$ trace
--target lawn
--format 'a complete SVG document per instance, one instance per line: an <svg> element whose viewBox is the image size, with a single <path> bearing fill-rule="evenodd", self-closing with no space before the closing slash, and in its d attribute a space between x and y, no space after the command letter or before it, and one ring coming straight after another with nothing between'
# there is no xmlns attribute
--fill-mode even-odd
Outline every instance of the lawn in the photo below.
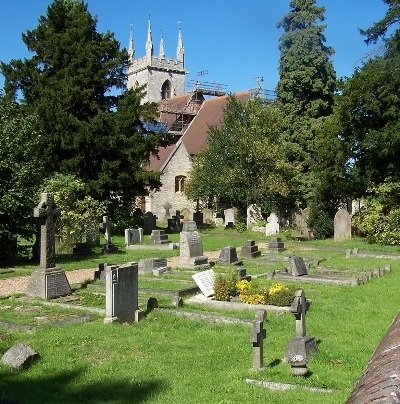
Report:
<svg viewBox="0 0 400 404"><path fill-rule="evenodd" d="M286 266L283 256L296 255L319 261L321 266L329 268L367 270L391 264L391 272L360 286L346 286L297 283L312 303L307 315L307 334L316 337L319 352L312 356L308 364L309 374L307 378L295 378L290 373L290 367L282 361L288 340L295 335L295 321L291 313L277 314L268 311L266 324L267 336L264 342L264 371L250 371L252 363L251 327L243 323L230 324L176 315L183 312L223 315L239 319L253 320L255 312L252 308L245 310L221 309L188 303L185 297L182 309L172 305L172 295L156 291L172 291L189 286L191 280L186 272L177 268L174 274L163 277L139 276L139 288L146 288L139 295L140 307L144 307L150 294L158 299L161 307L151 312L139 324L103 324L101 314L94 321L60 326L53 323L55 319L76 316L76 310L58 306L49 307L38 300L32 301L23 296L3 297L0 301L0 320L35 326L28 331L0 325L0 355L17 342L26 342L40 354L40 359L24 371L12 371L4 366L0 366L0 397L24 403L192 403L251 403L266 402L287 404L301 401L309 403L344 403L361 375L368 360L398 311L400 300L397 289L400 279L400 261L380 259L344 258L347 247L398 253L399 248L368 245L361 239L336 243L332 240L296 242L288 239L282 234L287 249L276 261L266 260L264 251L261 258L243 261L248 274L259 274ZM146 250L124 250L123 237L116 237L112 240L120 247L120 253L104 256L97 250L89 257L78 259L72 256L57 257L57 265L66 270L94 267L100 262L119 263L134 261L147 257L165 257L179 255L179 250L150 251ZM234 230L212 229L201 233L204 251L216 251L228 245L239 247L248 239L254 239L258 244L268 242L263 234L252 232L238 233ZM90 306L104 308L105 300L99 284L86 288L74 286L74 295ZM259 386L246 383L246 379L296 384L299 389L287 391L272 391ZM30 273L36 266L25 264L11 272L0 273L0 279L20 272ZM331 393L311 391L303 387L331 388ZM222 273L230 271L228 267L216 265L214 271ZM170 239L178 242L178 235L170 235ZM85 314L82 304L80 312Z"/></svg>

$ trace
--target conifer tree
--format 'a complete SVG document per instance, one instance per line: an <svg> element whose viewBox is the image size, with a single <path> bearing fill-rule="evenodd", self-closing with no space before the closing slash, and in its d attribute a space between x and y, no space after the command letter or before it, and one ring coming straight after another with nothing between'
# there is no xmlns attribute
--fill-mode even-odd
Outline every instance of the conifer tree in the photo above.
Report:
<svg viewBox="0 0 400 404"><path fill-rule="evenodd" d="M38 26L22 35L22 39L33 55L30 59L12 61L8 64L0 64L5 78L5 89L8 96L20 97L21 101L38 117L37 129L41 136L38 152L44 164L47 178L58 172L74 175L88 185L90 194L100 200L118 196L118 200L130 200L143 190L144 185L156 186L160 184L157 177L152 177L142 168L152 153L156 153L158 146L163 143L164 135L144 130L141 120L152 120L157 109L154 104L141 104L143 89L125 91L128 56L126 50L120 50L120 45L111 32L97 33L97 20L88 11L87 4L78 0L55 0L48 6L46 14L40 17Z"/></svg>
<svg viewBox="0 0 400 404"><path fill-rule="evenodd" d="M286 118L283 132L287 142L287 151L289 159L297 165L300 173L297 178L298 192L296 199L303 202L311 197L313 187L310 169L313 159L314 148L313 143L313 127L319 118L329 115L333 108L336 77L330 57L333 53L333 49L325 45L326 40L324 34L325 26L318 23L324 20L325 8L316 6L316 0L291 0L289 13L278 23L278 27L283 28L284 32L279 40L280 62L279 68L280 78L276 89L278 100L281 104Z"/></svg>

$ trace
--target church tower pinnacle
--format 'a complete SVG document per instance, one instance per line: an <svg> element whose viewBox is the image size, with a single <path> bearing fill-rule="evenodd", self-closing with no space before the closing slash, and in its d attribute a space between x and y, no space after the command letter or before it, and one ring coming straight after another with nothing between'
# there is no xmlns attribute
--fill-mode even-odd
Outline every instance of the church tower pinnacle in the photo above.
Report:
<svg viewBox="0 0 400 404"><path fill-rule="evenodd" d="M179 20L178 42L177 49L177 58L176 56L177 61L182 63L183 65L184 63L184 52L183 39L182 34L181 23Z"/></svg>
<svg viewBox="0 0 400 404"><path fill-rule="evenodd" d="M165 59L164 42L163 33L161 33L160 47L159 50L159 59Z"/></svg>
<svg viewBox="0 0 400 404"><path fill-rule="evenodd" d="M129 44L128 53L130 62L134 62L133 61L135 58L135 54L133 38L133 23L131 23L130 26L130 33Z"/></svg>
<svg viewBox="0 0 400 404"><path fill-rule="evenodd" d="M150 59L153 55L153 44L152 40L151 23L150 18L149 16L148 25L147 37L146 46L146 57Z"/></svg>

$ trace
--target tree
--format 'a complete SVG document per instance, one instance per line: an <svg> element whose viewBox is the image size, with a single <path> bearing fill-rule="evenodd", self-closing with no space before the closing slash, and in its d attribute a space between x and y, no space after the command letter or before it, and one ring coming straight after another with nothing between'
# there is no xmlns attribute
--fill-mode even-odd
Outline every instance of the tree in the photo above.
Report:
<svg viewBox="0 0 400 404"><path fill-rule="evenodd" d="M220 127L210 126L207 145L194 160L194 166L189 176L189 180L185 192L191 200L201 199L205 201L212 201L216 198L238 208L240 217L245 217L247 206L253 203L263 206L265 211L276 205L277 201L285 198L289 193L290 181L293 176L293 168L284 158L284 146L280 138L281 117L279 111L273 106L266 107L260 98L255 98L244 103L238 100L234 95L230 95L224 112L224 116Z"/></svg>
<svg viewBox="0 0 400 404"><path fill-rule="evenodd" d="M36 152L39 138L34 130L36 117L27 113L24 109L6 99L0 91L0 215L0 263L11 264L21 249L18 243L20 237L29 240L33 237L35 229L32 216L42 175L40 162Z"/></svg>
<svg viewBox="0 0 400 404"><path fill-rule="evenodd" d="M281 103L285 118L284 127L284 135L287 142L287 152L289 159L297 164L299 168L299 173L297 177L298 191L297 199L301 202L310 198L310 192L313 188L312 177L310 173L310 168L314 159L314 135L313 128L316 119L331 114L334 102L334 95L336 76L330 57L333 53L333 49L325 45L325 37L323 33L326 27L317 23L323 21L325 8L316 6L314 0L291 0L289 13L276 25L285 30L279 41L280 59L279 71L280 77L276 90L279 102Z"/></svg>
<svg viewBox="0 0 400 404"><path fill-rule="evenodd" d="M99 200L117 196L119 201L130 201L137 194L143 192L144 186L155 187L160 185L159 176L146 172L143 167L152 153L156 153L159 145L165 142L165 134L146 130L142 122L154 119L157 105L148 103L142 105L143 88L120 92L125 88L128 57L126 50L119 50L120 45L111 32L98 33L96 29L96 19L90 15L84 2L76 0L55 0L48 6L46 15L40 17L38 27L22 35L23 41L34 55L29 59L12 61L8 64L1 64L7 94L22 97L22 102L38 116L37 127L42 136L38 151L45 166L46 176L51 177L56 171L75 175L88 185L90 194Z"/></svg>

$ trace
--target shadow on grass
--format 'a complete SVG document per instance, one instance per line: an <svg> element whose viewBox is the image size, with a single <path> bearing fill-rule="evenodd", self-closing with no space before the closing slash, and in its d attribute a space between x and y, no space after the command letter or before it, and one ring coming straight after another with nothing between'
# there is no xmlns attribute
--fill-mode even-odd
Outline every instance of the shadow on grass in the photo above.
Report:
<svg viewBox="0 0 400 404"><path fill-rule="evenodd" d="M166 382L160 379L156 379L149 381L132 382L123 380L119 381L111 380L105 375L103 380L98 382L87 384L82 386L79 379L85 372L84 368L69 372L65 371L49 375L44 375L38 379L31 379L26 377L24 373L4 373L0 375L1 394L0 399L0 404L9 402L21 404L34 404L61 403L65 404L88 403L145 403L150 396L156 395L166 387ZM76 385L74 380L78 380Z"/></svg>

